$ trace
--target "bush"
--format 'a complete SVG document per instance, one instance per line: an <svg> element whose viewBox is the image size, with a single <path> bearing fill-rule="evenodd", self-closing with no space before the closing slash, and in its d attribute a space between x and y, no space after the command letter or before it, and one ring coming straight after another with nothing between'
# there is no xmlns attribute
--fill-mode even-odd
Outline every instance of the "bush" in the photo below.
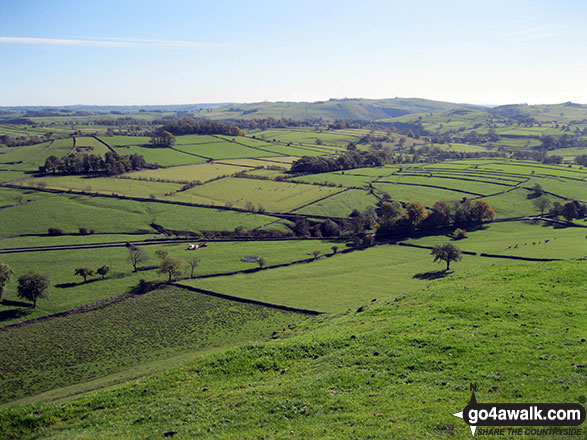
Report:
<svg viewBox="0 0 587 440"><path fill-rule="evenodd" d="M460 240L466 238L467 238L467 231L460 228L458 228L453 232L452 237L455 240Z"/></svg>
<svg viewBox="0 0 587 440"><path fill-rule="evenodd" d="M63 234L63 230L64 229L51 227L52 228L48 228L48 234L52 236L58 236Z"/></svg>

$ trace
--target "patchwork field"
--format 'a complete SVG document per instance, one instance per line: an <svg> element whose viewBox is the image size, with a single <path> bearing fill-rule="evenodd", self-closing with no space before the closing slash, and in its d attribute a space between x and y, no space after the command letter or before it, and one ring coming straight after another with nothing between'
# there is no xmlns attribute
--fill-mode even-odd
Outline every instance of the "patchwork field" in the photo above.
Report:
<svg viewBox="0 0 587 440"><path fill-rule="evenodd" d="M249 179L227 178L208 183L173 195L166 199L180 201L213 205L223 205L230 204L235 207L246 208L249 203L253 204L257 209L261 206L269 212L288 212L340 191L341 189L309 185L298 185L291 183Z"/></svg>

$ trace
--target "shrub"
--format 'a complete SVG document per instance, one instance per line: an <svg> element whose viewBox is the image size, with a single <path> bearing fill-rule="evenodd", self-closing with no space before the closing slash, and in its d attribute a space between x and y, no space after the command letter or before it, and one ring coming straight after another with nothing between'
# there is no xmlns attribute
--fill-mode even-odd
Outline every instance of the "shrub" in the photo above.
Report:
<svg viewBox="0 0 587 440"><path fill-rule="evenodd" d="M58 236L63 234L63 229L59 228L51 227L52 228L48 228L48 234L52 236Z"/></svg>

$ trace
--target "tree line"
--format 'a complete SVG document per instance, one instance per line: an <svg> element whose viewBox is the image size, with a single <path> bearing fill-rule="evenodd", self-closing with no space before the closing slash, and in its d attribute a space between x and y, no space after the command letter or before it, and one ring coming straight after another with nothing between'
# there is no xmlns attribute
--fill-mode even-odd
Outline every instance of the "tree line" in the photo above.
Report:
<svg viewBox="0 0 587 440"><path fill-rule="evenodd" d="M101 156L93 154L68 154L62 158L52 155L46 159L44 166L39 167L40 172L52 174L77 174L100 173L108 175L116 175L136 170L153 167L147 163L143 156L138 154L126 155L121 156L114 152L107 152L103 159Z"/></svg>
<svg viewBox="0 0 587 440"><path fill-rule="evenodd" d="M390 163L390 157L388 153L383 151L362 151L352 150L341 154L337 157L309 156L304 156L292 164L291 173L297 174L300 173L308 173L313 174L352 169L363 167L375 167Z"/></svg>
<svg viewBox="0 0 587 440"><path fill-rule="evenodd" d="M231 136L244 136L244 132L238 127L229 123L201 119L197 119L186 117L170 120L165 120L153 121L163 124L154 133L155 135L166 131L176 136L181 135L193 134L204 135L210 135L215 134Z"/></svg>

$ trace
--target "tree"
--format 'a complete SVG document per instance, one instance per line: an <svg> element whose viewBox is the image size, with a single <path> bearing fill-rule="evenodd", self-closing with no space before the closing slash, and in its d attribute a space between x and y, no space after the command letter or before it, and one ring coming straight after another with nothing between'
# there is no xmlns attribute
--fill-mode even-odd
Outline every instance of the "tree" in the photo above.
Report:
<svg viewBox="0 0 587 440"><path fill-rule="evenodd" d="M96 272L103 277L101 278L104 279L106 275L110 270L110 267L106 265L103 265L103 266L97 269Z"/></svg>
<svg viewBox="0 0 587 440"><path fill-rule="evenodd" d="M419 225L428 215L426 208L422 204L414 202L409 202L406 207L406 218L415 226Z"/></svg>
<svg viewBox="0 0 587 440"><path fill-rule="evenodd" d="M171 282L173 277L182 274L185 270L185 265L184 261L178 258L170 256L168 256L163 259L161 264L159 268L159 273L168 274L169 277L167 282Z"/></svg>
<svg viewBox="0 0 587 440"><path fill-rule="evenodd" d="M149 256L143 251L139 248L133 245L129 246L129 260L133 267L133 271L137 273L137 267L139 264L147 262L149 260Z"/></svg>
<svg viewBox="0 0 587 440"><path fill-rule="evenodd" d="M542 188L540 184L537 183L536 182L532 188L534 198L535 197L539 197L543 194L544 190Z"/></svg>
<svg viewBox="0 0 587 440"><path fill-rule="evenodd" d="M578 217L578 213L575 205L573 202L569 202L564 204L562 208L561 213L566 220L569 221L573 220L573 219Z"/></svg>
<svg viewBox="0 0 587 440"><path fill-rule="evenodd" d="M155 255L160 259L162 260L166 258L168 255L168 251L164 249L160 249L156 251L155 250Z"/></svg>
<svg viewBox="0 0 587 440"><path fill-rule="evenodd" d="M94 275L94 271L87 267L81 267L75 269L75 275L78 275L84 278L84 283L87 282L87 277L90 276Z"/></svg>
<svg viewBox="0 0 587 440"><path fill-rule="evenodd" d="M194 271L195 267L197 267L199 263L199 259L195 257L193 257L187 260L188 265L191 267L191 273L190 277L193 277L194 275Z"/></svg>
<svg viewBox="0 0 587 440"><path fill-rule="evenodd" d="M480 201L475 201L471 209L471 219L475 222L480 223L484 221L491 221L495 220L496 216L495 212L488 202L482 200L478 200Z"/></svg>
<svg viewBox="0 0 587 440"><path fill-rule="evenodd" d="M549 208L552 204L550 200L542 196L535 199L534 199L533 203L535 207L541 211L541 215L543 215L545 210Z"/></svg>
<svg viewBox="0 0 587 440"><path fill-rule="evenodd" d="M338 251L339 247L336 245L332 246L331 248L333 252L333 254L336 254Z"/></svg>
<svg viewBox="0 0 587 440"><path fill-rule="evenodd" d="M446 261L447 265L445 270L448 271L451 261L460 261L462 257L462 253L459 248L454 245L450 243L444 243L446 244L438 245L434 246L431 254L435 257L434 262L441 260Z"/></svg>
<svg viewBox="0 0 587 440"><path fill-rule="evenodd" d="M314 258L314 260L317 260L319 257L321 253L320 251L313 251L312 254Z"/></svg>
<svg viewBox="0 0 587 440"><path fill-rule="evenodd" d="M7 282L9 281L13 274L13 271L10 266L6 264L0 263L0 299L1 301L4 289L4 288Z"/></svg>
<svg viewBox="0 0 587 440"><path fill-rule="evenodd" d="M33 306L35 309L38 298L47 298L50 281L48 277L44 275L38 274L31 270L31 271L18 278L18 296L25 299L33 302Z"/></svg>
<svg viewBox="0 0 587 440"><path fill-rule="evenodd" d="M258 258L257 260L258 266L259 264L260 269L264 269L263 268L266 264L267 263L265 259L261 257L262 258Z"/></svg>

